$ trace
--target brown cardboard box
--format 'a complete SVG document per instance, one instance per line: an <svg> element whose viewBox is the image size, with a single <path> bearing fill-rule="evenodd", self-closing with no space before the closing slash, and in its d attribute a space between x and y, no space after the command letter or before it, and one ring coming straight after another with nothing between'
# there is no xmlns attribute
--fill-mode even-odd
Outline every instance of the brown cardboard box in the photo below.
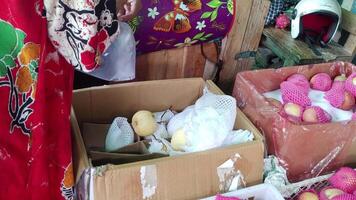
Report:
<svg viewBox="0 0 356 200"><path fill-rule="evenodd" d="M110 124L114 117L119 115L130 119L135 112L141 109L146 109L152 111L161 111L171 107L175 110L181 111L186 107L193 104L202 94L204 87L208 86L209 90L215 93L223 93L212 82L197 78L184 79L140 82L98 87L74 91L72 115L71 119L74 141L74 161L76 177L78 185L77 189L79 199L86 199L89 195L89 199L101 200L132 199L195 199L213 195L219 192L219 185L229 187L229 176L239 170L242 174L247 185L259 184L262 180L264 149L264 142L260 133L240 110L237 111L236 128L247 129L254 133L255 138L253 142L178 156L161 158L118 165L107 165L99 167L93 167L91 160L88 156L83 138L83 123L93 123ZM218 170L226 175L220 180L216 169L225 162L237 155L241 157L234 164L234 168Z"/></svg>

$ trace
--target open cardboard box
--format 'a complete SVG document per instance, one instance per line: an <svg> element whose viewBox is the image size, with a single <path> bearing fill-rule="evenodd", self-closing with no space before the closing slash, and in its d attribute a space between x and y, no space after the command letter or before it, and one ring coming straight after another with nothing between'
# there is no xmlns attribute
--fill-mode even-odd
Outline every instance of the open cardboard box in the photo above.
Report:
<svg viewBox="0 0 356 200"><path fill-rule="evenodd" d="M109 164L104 166L94 167L86 149L83 138L83 123L110 124L115 117L122 116L130 119L135 112L142 109L153 111L160 111L170 108L179 111L192 104L201 96L205 85L214 93L223 94L219 88L210 81L206 82L198 77L191 79L183 79L139 82L97 87L74 91L71 119L74 141L74 169L76 176L78 199L108 200L125 199L193 199L210 196L223 191L219 189L230 187L231 177L235 176L239 170L243 176L247 186L261 183L263 172L264 142L260 133L240 110L237 110L236 129L246 129L254 133L255 140L247 143L214 149L202 152L192 153L178 156L161 158L118 165ZM232 168L216 169L231 158L235 158L239 156ZM218 172L223 174L219 179Z"/></svg>

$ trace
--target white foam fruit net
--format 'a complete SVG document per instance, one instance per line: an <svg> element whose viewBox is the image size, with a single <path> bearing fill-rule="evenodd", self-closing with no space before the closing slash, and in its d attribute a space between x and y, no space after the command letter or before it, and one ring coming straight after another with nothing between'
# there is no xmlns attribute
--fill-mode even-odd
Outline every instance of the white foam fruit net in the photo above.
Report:
<svg viewBox="0 0 356 200"><path fill-rule="evenodd" d="M183 151L187 152L192 152L201 151L221 146L227 136L233 129L236 116L236 101L233 97L225 95L216 95L208 92L198 99L195 105L187 107L184 111L176 115L169 121L168 128L168 133L172 136L174 132L183 128L187 141Z"/></svg>
<svg viewBox="0 0 356 200"><path fill-rule="evenodd" d="M110 127L108 133L106 137L105 145L105 149L108 153L109 152L115 151L134 142L134 132L131 126L128 122L127 118L119 117L118 117L113 120L113 122Z"/></svg>

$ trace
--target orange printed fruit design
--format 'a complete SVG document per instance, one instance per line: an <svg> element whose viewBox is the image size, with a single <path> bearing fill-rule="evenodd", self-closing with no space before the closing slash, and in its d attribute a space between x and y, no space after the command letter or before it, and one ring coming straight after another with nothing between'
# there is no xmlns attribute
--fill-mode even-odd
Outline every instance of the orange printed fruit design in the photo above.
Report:
<svg viewBox="0 0 356 200"><path fill-rule="evenodd" d="M74 186L73 168L72 162L66 169L64 175L63 184L65 188L70 188Z"/></svg>
<svg viewBox="0 0 356 200"><path fill-rule="evenodd" d="M32 85L32 90L31 95L32 99L35 99L36 91L36 83L35 81Z"/></svg>
<svg viewBox="0 0 356 200"><path fill-rule="evenodd" d="M40 50L40 45L30 42L28 43L26 43L21 50L19 55L18 58L19 63L23 66L26 65L28 65L31 61L39 58Z"/></svg>
<svg viewBox="0 0 356 200"><path fill-rule="evenodd" d="M28 67L21 67L17 73L16 83L15 81L15 83L19 91L19 92L24 93L30 92L29 91L32 85L33 81L30 71Z"/></svg>

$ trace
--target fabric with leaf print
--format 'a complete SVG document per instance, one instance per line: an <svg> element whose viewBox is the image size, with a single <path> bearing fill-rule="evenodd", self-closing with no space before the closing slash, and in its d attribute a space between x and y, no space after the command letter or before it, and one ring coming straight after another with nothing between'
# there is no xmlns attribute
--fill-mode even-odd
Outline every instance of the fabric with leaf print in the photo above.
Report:
<svg viewBox="0 0 356 200"><path fill-rule="evenodd" d="M0 100L0 185L0 199L21 200L25 199L32 200L44 199L57 200L74 200L74 182L71 151L71 139L69 118L72 92L73 68L52 44L48 37L47 24L43 2L36 0L0 0L1 4L0 11Z"/></svg>
<svg viewBox="0 0 356 200"><path fill-rule="evenodd" d="M135 37L137 42L137 50L138 54L162 50L162 49L179 48L186 46L208 42L225 37L230 30L234 19L235 11L235 1L231 0L142 0L143 7L138 16L128 23L135 33Z"/></svg>

